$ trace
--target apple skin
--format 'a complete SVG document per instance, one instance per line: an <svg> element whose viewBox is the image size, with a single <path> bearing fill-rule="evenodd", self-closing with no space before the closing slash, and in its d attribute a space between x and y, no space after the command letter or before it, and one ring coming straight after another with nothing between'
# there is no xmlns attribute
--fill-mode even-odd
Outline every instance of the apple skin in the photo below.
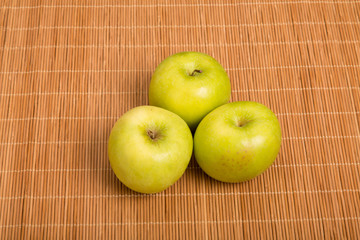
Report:
<svg viewBox="0 0 360 240"><path fill-rule="evenodd" d="M206 116L199 125L195 133L194 140L194 147L195 157L198 163L205 173L217 180L224 182L241 182L249 180L263 173L275 160L280 149L281 143L281 131L279 121L273 112L268 108L260 103L247 101L229 103L217 108Z"/></svg>
<svg viewBox="0 0 360 240"><path fill-rule="evenodd" d="M149 106L141 106L132 109L124 114L114 125L111 132L108 143L108 154L111 166L118 179L129 188L135 191L143 193L156 193L164 190L176 182L184 173L191 158L193 147L193 141L191 132L184 120L172 112L157 107Z"/></svg>
<svg viewBox="0 0 360 240"><path fill-rule="evenodd" d="M157 106L166 109L175 113L185 120L185 121L193 132L201 120L210 112L217 107L228 102L231 95L231 86L229 78L223 67L213 58L207 54L196 52L180 52L169 57L162 61L156 69L152 77L149 90L149 101L150 105ZM200 72L193 70L199 70Z"/></svg>

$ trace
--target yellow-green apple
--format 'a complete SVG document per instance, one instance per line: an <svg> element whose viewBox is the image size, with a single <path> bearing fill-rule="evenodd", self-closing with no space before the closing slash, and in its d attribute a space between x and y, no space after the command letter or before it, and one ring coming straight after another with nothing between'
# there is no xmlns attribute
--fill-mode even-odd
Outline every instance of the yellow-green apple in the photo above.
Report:
<svg viewBox="0 0 360 240"><path fill-rule="evenodd" d="M149 92L149 101L150 105L158 106L171 111L175 113L185 120L193 132L203 117L204 117L215 108L228 102L231 94L231 85L227 74L222 66L213 58L207 54L196 52L182 52L173 55L162 61L156 69L151 80Z"/></svg>
<svg viewBox="0 0 360 240"><path fill-rule="evenodd" d="M143 106L134 108L122 115L112 128L108 143L108 154L111 166L118 179L126 186L135 191L143 193L156 193L164 190L176 182L184 173L192 155L193 145L193 141L191 132L184 120L175 114L167 110L152 106Z"/></svg>
<svg viewBox="0 0 360 240"><path fill-rule="evenodd" d="M279 151L281 143L281 129L277 118L273 112L268 108L260 103L247 101L229 103L219 107L207 115L200 123L195 133L194 140L194 146L195 158L202 169L210 176L220 181L227 182L240 182L249 180L263 173L275 160Z"/></svg>

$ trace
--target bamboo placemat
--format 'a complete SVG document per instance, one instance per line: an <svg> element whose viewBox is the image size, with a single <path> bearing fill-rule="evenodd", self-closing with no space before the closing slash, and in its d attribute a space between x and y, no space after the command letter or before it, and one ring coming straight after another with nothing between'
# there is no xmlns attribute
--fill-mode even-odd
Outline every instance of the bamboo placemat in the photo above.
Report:
<svg viewBox="0 0 360 240"><path fill-rule="evenodd" d="M0 239L37 238L79 238L228 239L247 237L256 239L273 238L360 238L360 5L358 1L279 1L143 1L22 1L4 0L0 5ZM228 72L232 85L232 101L251 100L260 102L268 106L276 113L282 126L283 138L281 151L273 166L254 180L240 184L227 184L215 181L204 174L193 159L183 177L165 192L154 195L140 195L129 190L118 181L110 168L107 155L107 140L112 126L118 117L131 108L148 103L148 89L152 73L161 60L174 53L189 50L208 53L217 59Z"/></svg>

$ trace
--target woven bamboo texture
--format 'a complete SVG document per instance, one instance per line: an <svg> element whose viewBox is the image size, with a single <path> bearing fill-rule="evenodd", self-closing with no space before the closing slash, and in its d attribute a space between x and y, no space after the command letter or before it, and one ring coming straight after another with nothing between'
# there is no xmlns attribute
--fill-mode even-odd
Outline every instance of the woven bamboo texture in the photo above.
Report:
<svg viewBox="0 0 360 240"><path fill-rule="evenodd" d="M322 238L355 239L360 237L360 5L357 1L316 0L312 1L269 0L250 1L93 1L3 0L0 4L0 239L44 239L71 238L94 239L104 238L153 239L225 239ZM118 181L110 168L107 155L107 140L113 124L126 110L148 103L148 88L154 68L166 57L179 51L198 51L210 54L222 64L228 73L232 86L232 101L251 100L260 102L271 108L279 118L283 133L282 148L274 164L262 175L251 181L239 184L226 184L213 180L204 174L193 158L182 178L166 191L153 195L141 195L129 190Z"/></svg>

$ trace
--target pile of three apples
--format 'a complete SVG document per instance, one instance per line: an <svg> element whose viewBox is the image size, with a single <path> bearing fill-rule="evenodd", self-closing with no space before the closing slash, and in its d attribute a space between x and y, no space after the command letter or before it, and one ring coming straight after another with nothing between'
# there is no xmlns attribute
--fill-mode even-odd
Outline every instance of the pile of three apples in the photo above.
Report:
<svg viewBox="0 0 360 240"><path fill-rule="evenodd" d="M162 191L176 182L184 174L192 155L193 147L196 160L201 168L210 176L220 181L227 182L240 182L252 179L266 170L274 161L279 151L281 142L281 130L278 120L273 112L265 106L259 103L247 101L228 103L231 95L231 85L227 74L221 65L213 58L205 54L196 52L181 52L166 58L156 69L151 80L149 94L149 102L151 106L142 106L134 108L123 115L115 124L110 135L108 145L108 153L111 166L116 175L121 182L131 189L143 193L154 193Z"/></svg>

